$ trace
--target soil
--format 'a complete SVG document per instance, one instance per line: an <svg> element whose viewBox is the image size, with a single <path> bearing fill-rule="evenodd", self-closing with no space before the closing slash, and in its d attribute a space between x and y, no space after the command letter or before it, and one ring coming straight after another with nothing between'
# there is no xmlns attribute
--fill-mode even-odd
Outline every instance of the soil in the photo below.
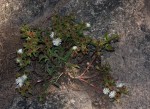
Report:
<svg viewBox="0 0 150 109"><path fill-rule="evenodd" d="M94 0L96 1L90 0L39 0L35 1L27 0L1 0L0 3L0 93L0 109L63 109L61 108L68 109L150 109L150 73L150 46L149 48L150 40L150 15L149 17L150 9L150 4L149 0ZM50 92L54 94L48 95L46 102L43 104L38 103L36 99L26 99L21 97L15 90L15 75L18 70L15 63L16 50L22 47L22 42L20 38L20 26L25 23L37 27L45 27L48 25L47 21L54 12L58 12L63 15L71 13L76 13L79 18L87 22L90 22L92 26L89 34L94 37L98 37L102 35L106 32L113 33L117 33L121 35L120 43L114 45L116 49L114 53L104 53L103 58L103 62L107 62L111 65L113 77L123 82L128 86L129 92L129 96L123 96L120 103L113 103L107 98L101 94L96 93L87 85L82 83L74 82L70 86L63 84L61 90L50 86Z"/></svg>

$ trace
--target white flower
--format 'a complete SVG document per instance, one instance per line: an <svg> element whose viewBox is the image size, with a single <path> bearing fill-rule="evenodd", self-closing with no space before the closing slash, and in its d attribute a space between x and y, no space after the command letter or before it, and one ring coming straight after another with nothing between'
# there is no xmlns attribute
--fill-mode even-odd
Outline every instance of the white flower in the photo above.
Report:
<svg viewBox="0 0 150 109"><path fill-rule="evenodd" d="M24 74L22 77L23 80L26 80L27 79L27 75Z"/></svg>
<svg viewBox="0 0 150 109"><path fill-rule="evenodd" d="M122 83L116 82L116 87L120 88L124 86L126 84Z"/></svg>
<svg viewBox="0 0 150 109"><path fill-rule="evenodd" d="M16 88L22 87L27 78L27 75L23 74L25 75L21 75L23 76L17 78L16 80L16 84L17 84Z"/></svg>
<svg viewBox="0 0 150 109"><path fill-rule="evenodd" d="M53 39L52 43L53 41L53 45L58 46L61 44L62 40L59 38L55 38L57 39Z"/></svg>
<svg viewBox="0 0 150 109"><path fill-rule="evenodd" d="M51 37L53 40L54 36L54 32L53 31L50 35L50 39Z"/></svg>
<svg viewBox="0 0 150 109"><path fill-rule="evenodd" d="M72 48L73 50L77 50L77 46L73 46Z"/></svg>
<svg viewBox="0 0 150 109"><path fill-rule="evenodd" d="M29 37L28 36L26 40L28 41L32 38Z"/></svg>
<svg viewBox="0 0 150 109"><path fill-rule="evenodd" d="M116 95L116 91L111 91L109 94L110 99L111 98L114 98Z"/></svg>
<svg viewBox="0 0 150 109"><path fill-rule="evenodd" d="M16 58L16 63L20 63L21 61L21 59L20 58Z"/></svg>
<svg viewBox="0 0 150 109"><path fill-rule="evenodd" d="M23 52L22 48L21 50L20 48L17 52L18 54L22 54Z"/></svg>
<svg viewBox="0 0 150 109"><path fill-rule="evenodd" d="M18 77L16 80L16 84L17 84L16 88L22 87L23 85L23 81L21 77Z"/></svg>
<svg viewBox="0 0 150 109"><path fill-rule="evenodd" d="M86 23L86 27L91 27L90 23Z"/></svg>
<svg viewBox="0 0 150 109"><path fill-rule="evenodd" d="M107 93L108 95L110 91L109 88L104 88L103 91L103 93L107 95Z"/></svg>

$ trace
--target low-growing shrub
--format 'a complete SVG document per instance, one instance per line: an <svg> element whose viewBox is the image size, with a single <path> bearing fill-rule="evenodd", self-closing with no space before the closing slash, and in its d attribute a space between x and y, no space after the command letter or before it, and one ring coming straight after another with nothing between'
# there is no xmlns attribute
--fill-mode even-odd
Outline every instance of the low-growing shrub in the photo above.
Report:
<svg viewBox="0 0 150 109"><path fill-rule="evenodd" d="M77 19L74 15L64 16L55 15L51 18L50 27L46 28L47 29L33 28L29 27L25 24L21 29L22 37L24 41L23 48L17 51L17 57L16 61L20 69L16 79L17 89L24 97L27 93L31 92L31 86L34 87L34 84L43 82L43 84L47 82L51 84L57 85L60 78L64 75L68 78L75 79L86 83L91 86L97 88L87 79L93 79L95 76L100 75L102 79L102 83L103 89L103 93L114 99L118 99L122 93L126 93L126 88L124 84L116 82L112 77L109 72L110 70L110 66L106 64L107 65L101 65L101 56L104 51L110 51L111 53L114 49L111 44L119 40L119 36L115 34L110 34L112 35L106 33L103 37L99 38L94 38L84 33L90 29L90 23L85 23ZM31 77L32 73L33 73L40 77L40 79L36 81L36 83L32 83ZM35 70L35 64L39 64L38 65L41 70L41 73L37 73ZM90 69L94 69L94 73Z"/></svg>

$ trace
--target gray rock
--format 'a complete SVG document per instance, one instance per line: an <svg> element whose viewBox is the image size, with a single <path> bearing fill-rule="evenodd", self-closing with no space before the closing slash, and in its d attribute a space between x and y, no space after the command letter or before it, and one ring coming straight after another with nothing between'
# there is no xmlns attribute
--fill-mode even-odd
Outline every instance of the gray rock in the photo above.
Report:
<svg viewBox="0 0 150 109"><path fill-rule="evenodd" d="M77 92L72 90L63 90L59 91L57 93L53 93L53 94L47 96L45 102L43 103L38 102L35 98L35 100L31 99L26 99L19 96L15 96L13 101L12 104L6 109L85 109L83 108L87 109L91 109L92 108L91 101L88 95L87 94L87 93L80 91Z"/></svg>
<svg viewBox="0 0 150 109"><path fill-rule="evenodd" d="M18 0L1 0L0 3L0 53L0 63L2 81L7 81L6 77L13 76L16 72L14 69L12 74L12 68L6 68L9 67L14 67L13 61L10 60L9 63L6 63L6 55L16 51L16 47L20 47L17 41L21 44L19 30L20 24L27 23L34 26L41 27L45 27L47 24L46 19L50 18L51 14L57 11L61 14L65 15L73 12L77 14L78 18L91 23L92 26L89 34L93 37L99 38L106 32L113 33L117 33L121 35L120 43L115 44L116 48L116 52L109 54L105 52L103 63L107 61L109 62L112 68L112 75L117 79L127 84L129 91L129 96L122 97L121 104L114 103L114 105L109 103L105 104L105 109L150 109L150 54L150 4L150 0L85 0L39 0L35 1L27 0ZM51 109L68 109L92 109L92 102L87 94L82 92L74 95L73 92L70 92L71 95L65 93L61 94L60 93L52 95L47 100L45 104L41 105L35 101L25 101L21 98L15 97L10 109L22 109L26 107L30 109L36 109L40 108ZM73 104L80 100L79 94L85 95L85 99L83 99L82 103L77 102L77 104ZM9 87L6 87L7 91L9 91Z"/></svg>

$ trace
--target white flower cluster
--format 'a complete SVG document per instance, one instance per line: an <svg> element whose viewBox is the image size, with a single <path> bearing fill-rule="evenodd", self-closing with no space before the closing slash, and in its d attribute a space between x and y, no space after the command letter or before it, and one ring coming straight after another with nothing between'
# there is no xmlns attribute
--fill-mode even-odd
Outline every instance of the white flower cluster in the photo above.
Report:
<svg viewBox="0 0 150 109"><path fill-rule="evenodd" d="M23 54L23 49L20 49L16 52L19 54Z"/></svg>
<svg viewBox="0 0 150 109"><path fill-rule="evenodd" d="M104 88L103 91L104 94L107 95L108 95L110 91L109 88Z"/></svg>
<svg viewBox="0 0 150 109"><path fill-rule="evenodd" d="M86 27L89 27L87 28L91 27L90 23L86 23Z"/></svg>
<svg viewBox="0 0 150 109"><path fill-rule="evenodd" d="M61 44L62 40L59 38L54 38L55 33L53 31L50 35L50 37L52 40L53 45L55 46L59 46Z"/></svg>
<svg viewBox="0 0 150 109"><path fill-rule="evenodd" d="M104 94L109 96L109 98L115 98L115 97L117 93L115 90L112 90L112 91L108 88L104 88L103 91ZM124 86L126 84L117 82L116 85L117 88L120 88Z"/></svg>
<svg viewBox="0 0 150 109"><path fill-rule="evenodd" d="M53 31L50 35L50 39L51 37L53 39L55 34L54 33Z"/></svg>
<svg viewBox="0 0 150 109"><path fill-rule="evenodd" d="M20 65L21 67L23 65L22 60L21 58L16 58L16 63Z"/></svg>
<svg viewBox="0 0 150 109"><path fill-rule="evenodd" d="M53 39L52 43L53 41L53 45L58 46L61 44L62 40L59 38L55 38L57 39Z"/></svg>
<svg viewBox="0 0 150 109"><path fill-rule="evenodd" d="M16 63L21 63L21 59L20 58L16 58Z"/></svg>
<svg viewBox="0 0 150 109"><path fill-rule="evenodd" d="M73 46L72 49L73 50L77 50L78 49L77 46Z"/></svg>
<svg viewBox="0 0 150 109"><path fill-rule="evenodd" d="M22 62L21 58L16 58L16 63L20 64L20 67L22 65L21 60ZM19 49L18 51L17 49L17 54L21 55L22 53L23 55L23 49Z"/></svg>
<svg viewBox="0 0 150 109"><path fill-rule="evenodd" d="M109 95L110 98L114 98L116 95L116 91L110 91L110 89L108 88L104 88L103 91L104 94L106 95L110 94Z"/></svg>
<svg viewBox="0 0 150 109"><path fill-rule="evenodd" d="M114 98L116 95L116 91L111 91L109 94L109 98Z"/></svg>
<svg viewBox="0 0 150 109"><path fill-rule="evenodd" d="M116 82L116 86L117 88L121 88L122 87L126 85L124 83Z"/></svg>
<svg viewBox="0 0 150 109"><path fill-rule="evenodd" d="M25 75L21 75L23 76L17 78L16 81L16 86L17 84L16 88L18 88L22 87L24 83L27 79L27 75L23 74Z"/></svg>

